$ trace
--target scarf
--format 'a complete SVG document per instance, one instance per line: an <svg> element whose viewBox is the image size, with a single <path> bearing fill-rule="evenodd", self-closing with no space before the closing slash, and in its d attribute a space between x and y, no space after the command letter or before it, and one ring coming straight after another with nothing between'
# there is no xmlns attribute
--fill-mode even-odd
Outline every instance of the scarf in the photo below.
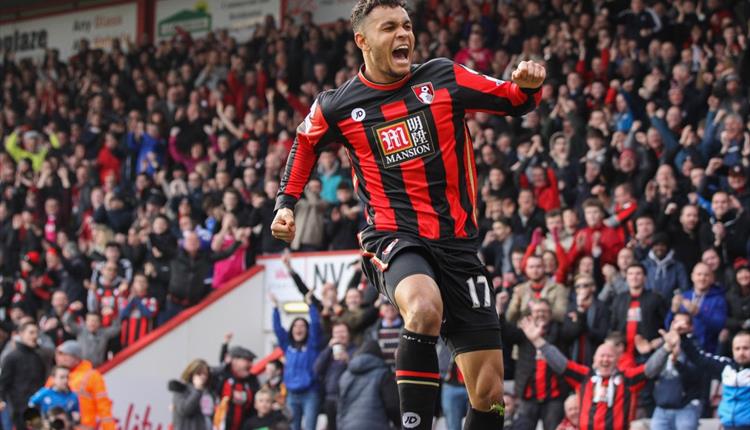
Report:
<svg viewBox="0 0 750 430"><path fill-rule="evenodd" d="M591 379L594 386L594 402L601 401L596 398L597 394L603 390L603 383L606 378L609 381L606 388L606 400L608 408L611 408L613 406L616 386L622 384L622 379L619 374L615 373L608 378L603 377L597 372Z"/></svg>

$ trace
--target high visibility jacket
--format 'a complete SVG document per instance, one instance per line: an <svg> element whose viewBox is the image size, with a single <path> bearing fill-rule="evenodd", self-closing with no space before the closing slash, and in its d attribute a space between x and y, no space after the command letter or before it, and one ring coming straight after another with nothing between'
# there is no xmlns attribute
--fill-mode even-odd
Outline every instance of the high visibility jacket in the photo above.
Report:
<svg viewBox="0 0 750 430"><path fill-rule="evenodd" d="M77 394L79 402L80 414L80 424L76 429L83 430L115 430L115 421L112 415L111 409L112 403L108 396L104 380L100 372L94 369L90 361L83 360L75 368L71 370L69 377L69 384L71 391ZM46 386L51 386L51 380L49 380Z"/></svg>

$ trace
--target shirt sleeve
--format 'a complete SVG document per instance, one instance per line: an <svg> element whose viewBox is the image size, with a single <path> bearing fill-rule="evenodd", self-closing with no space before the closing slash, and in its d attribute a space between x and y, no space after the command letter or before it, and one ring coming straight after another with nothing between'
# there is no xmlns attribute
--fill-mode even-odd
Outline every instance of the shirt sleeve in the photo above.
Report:
<svg viewBox="0 0 750 430"><path fill-rule="evenodd" d="M458 89L458 97L467 112L478 111L500 115L521 116L534 109L538 104L541 98L541 87L533 89L523 89L514 83L498 79L482 74L462 65L453 63L453 67Z"/></svg>
<svg viewBox="0 0 750 430"><path fill-rule="evenodd" d="M576 390L583 384L586 379L591 373L591 369L585 366L575 362L571 360L568 360L567 364L564 371L563 371L562 375L565 380L572 388Z"/></svg>
<svg viewBox="0 0 750 430"><path fill-rule="evenodd" d="M324 94L321 94L314 102L307 116L297 129L297 134L289 155L278 193L275 209L285 208L294 209L295 204L302 194L316 164L318 156L324 147L331 142L333 133L325 117L321 101Z"/></svg>

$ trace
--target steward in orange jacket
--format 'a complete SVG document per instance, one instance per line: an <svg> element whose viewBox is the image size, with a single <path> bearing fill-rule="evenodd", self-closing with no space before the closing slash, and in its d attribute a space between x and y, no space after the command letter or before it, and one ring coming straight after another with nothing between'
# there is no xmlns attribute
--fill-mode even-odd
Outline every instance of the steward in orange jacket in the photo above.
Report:
<svg viewBox="0 0 750 430"><path fill-rule="evenodd" d="M56 360L58 365L70 368L69 383L71 391L77 394L80 408L80 424L76 428L80 430L115 430L116 424L111 411L112 402L108 396L104 379L101 373L92 366L91 362L80 358L82 354L80 345L77 341L69 340L60 345L56 351ZM47 386L51 386L51 380L47 381Z"/></svg>

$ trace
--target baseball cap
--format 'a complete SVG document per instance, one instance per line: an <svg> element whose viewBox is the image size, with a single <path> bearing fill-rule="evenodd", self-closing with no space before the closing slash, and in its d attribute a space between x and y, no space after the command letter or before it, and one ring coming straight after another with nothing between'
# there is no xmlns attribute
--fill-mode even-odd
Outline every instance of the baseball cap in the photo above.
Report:
<svg viewBox="0 0 750 430"><path fill-rule="evenodd" d="M248 349L240 346L234 346L229 349L228 353L231 358L239 358L248 360L253 361L256 357L256 355Z"/></svg>
<svg viewBox="0 0 750 430"><path fill-rule="evenodd" d="M25 254L23 260L30 264L34 266L38 265L41 261L41 257L39 252L37 251L30 251Z"/></svg>
<svg viewBox="0 0 750 430"><path fill-rule="evenodd" d="M57 351L64 354L73 356L78 358L82 358L82 349L79 342L74 340L69 340L64 342L59 346L58 345Z"/></svg>
<svg viewBox="0 0 750 430"><path fill-rule="evenodd" d="M730 168L729 167L728 175L731 176L747 176L747 171L740 165L735 165Z"/></svg>
<svg viewBox="0 0 750 430"><path fill-rule="evenodd" d="M740 257L739 257L734 260L733 265L734 271L738 271L742 269L746 269L750 270L750 263L747 259Z"/></svg>

